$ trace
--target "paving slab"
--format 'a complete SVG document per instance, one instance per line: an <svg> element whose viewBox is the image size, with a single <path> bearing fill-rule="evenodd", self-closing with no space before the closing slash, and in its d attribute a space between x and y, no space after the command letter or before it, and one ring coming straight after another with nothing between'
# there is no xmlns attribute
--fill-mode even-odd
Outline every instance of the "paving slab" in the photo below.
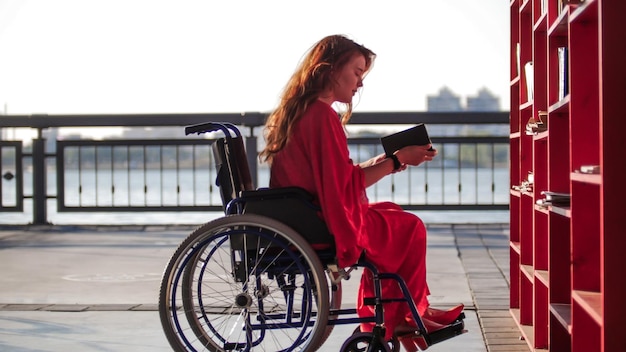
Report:
<svg viewBox="0 0 626 352"><path fill-rule="evenodd" d="M185 226L168 226L136 227L126 226L29 226L0 229L0 351L170 351L160 323L157 302L161 276L165 265L178 245L195 227ZM494 324L485 322L490 316L510 325L513 321L508 312L508 283L496 256L488 254L506 250L501 243L508 241L505 226L453 225L438 224L429 228L427 266L432 305L444 307L463 302L466 306L466 323L467 333L431 347L429 351L445 351L460 350L472 352L492 351L485 337ZM356 326L338 326L320 351L337 351ZM343 307L354 307L360 273L357 269L351 279L343 283ZM494 346L506 346L507 341L514 347L514 336L497 335ZM515 333L514 325L502 333ZM490 315L481 316L481 310Z"/></svg>

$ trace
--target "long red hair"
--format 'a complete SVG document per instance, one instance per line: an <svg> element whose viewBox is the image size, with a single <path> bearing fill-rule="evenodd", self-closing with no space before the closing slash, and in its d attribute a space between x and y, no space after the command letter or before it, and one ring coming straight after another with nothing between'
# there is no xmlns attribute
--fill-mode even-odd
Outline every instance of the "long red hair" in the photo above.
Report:
<svg viewBox="0 0 626 352"><path fill-rule="evenodd" d="M273 156L281 150L287 143L293 125L303 114L311 103L318 99L319 94L334 83L333 73L340 71L356 53L365 57L366 65L364 74L370 69L376 56L372 51L342 35L332 35L324 38L315 44L306 55L288 82L283 92L279 105L269 116L265 125L265 136L266 146L260 153L259 157L263 160L271 163ZM347 125L352 113L352 103L347 103L345 111L342 115L342 123Z"/></svg>

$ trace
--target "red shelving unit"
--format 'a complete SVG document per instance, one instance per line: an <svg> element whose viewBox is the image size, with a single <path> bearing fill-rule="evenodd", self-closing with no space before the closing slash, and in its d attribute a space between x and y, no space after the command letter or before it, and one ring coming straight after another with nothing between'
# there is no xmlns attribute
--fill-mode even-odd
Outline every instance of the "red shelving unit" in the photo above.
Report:
<svg viewBox="0 0 626 352"><path fill-rule="evenodd" d="M511 189L510 196L510 228L511 312L532 351L626 351L626 307L623 303L626 298L626 222L623 210L626 197L626 188L621 182L626 179L626 163L622 155L626 149L626 58L626 0L511 0L510 71L511 113L510 124ZM546 203L544 190L570 195L570 203ZM539 121L544 124L527 125Z"/></svg>

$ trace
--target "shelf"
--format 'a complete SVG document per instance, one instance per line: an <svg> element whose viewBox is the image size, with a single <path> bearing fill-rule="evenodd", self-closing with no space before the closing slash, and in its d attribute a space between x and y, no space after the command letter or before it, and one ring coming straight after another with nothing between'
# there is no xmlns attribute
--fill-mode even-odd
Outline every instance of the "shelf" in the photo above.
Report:
<svg viewBox="0 0 626 352"><path fill-rule="evenodd" d="M580 5L571 13L569 17L569 21L573 23L573 22L592 21L597 19L597 10L598 4L597 6L598 0L585 0L585 2Z"/></svg>
<svg viewBox="0 0 626 352"><path fill-rule="evenodd" d="M551 105L548 109L548 113L565 113L569 112L570 95L566 95L564 98L557 102Z"/></svg>
<svg viewBox="0 0 626 352"><path fill-rule="evenodd" d="M602 179L600 174L589 174L577 172L574 172L570 174L571 181L584 183L600 185L602 183Z"/></svg>
<svg viewBox="0 0 626 352"><path fill-rule="evenodd" d="M510 248L519 255L521 253L520 244L521 243L517 242L512 241L511 243L510 241Z"/></svg>
<svg viewBox="0 0 626 352"><path fill-rule="evenodd" d="M532 265L520 265L520 269L525 276L532 282L534 279L534 271L535 271Z"/></svg>
<svg viewBox="0 0 626 352"><path fill-rule="evenodd" d="M533 135L533 140L538 141L544 141L548 138L549 134L549 131L546 130Z"/></svg>
<svg viewBox="0 0 626 352"><path fill-rule="evenodd" d="M533 27L533 31L538 32L540 32L545 31L545 27L547 23L547 13L543 13L539 18Z"/></svg>
<svg viewBox="0 0 626 352"><path fill-rule="evenodd" d="M526 110L533 107L533 101L529 101L520 105L519 109L522 110Z"/></svg>
<svg viewBox="0 0 626 352"><path fill-rule="evenodd" d="M592 292L586 291L574 290L572 293L572 299L580 305L586 311L587 311L594 320L598 325L602 326L602 295L598 292Z"/></svg>
<svg viewBox="0 0 626 352"><path fill-rule="evenodd" d="M541 213L545 214L549 214L549 209L543 206L535 204L534 207L535 210Z"/></svg>
<svg viewBox="0 0 626 352"><path fill-rule="evenodd" d="M567 8L564 8L554 22L550 26L548 30L548 35L552 37L553 36L563 36L567 35L567 31L568 17L569 13Z"/></svg>
<svg viewBox="0 0 626 352"><path fill-rule="evenodd" d="M518 84L519 84L520 80L520 78L519 74L511 80L510 85L510 86L514 86Z"/></svg>
<svg viewBox="0 0 626 352"><path fill-rule="evenodd" d="M549 287L549 272L546 270L534 270L534 274L535 278L541 282L547 287Z"/></svg>
<svg viewBox="0 0 626 352"><path fill-rule="evenodd" d="M554 303L550 305L550 312L563 327L571 334L572 325L571 324L571 305L567 304L560 304Z"/></svg>
<svg viewBox="0 0 626 352"><path fill-rule="evenodd" d="M510 312L514 320L518 326L520 330L523 340L525 340L533 352L539 352L548 351L545 349L538 349L533 347L535 338L534 337L534 330L532 326L523 324L520 323L520 313L519 309L510 309Z"/></svg>
<svg viewBox="0 0 626 352"><path fill-rule="evenodd" d="M531 4L531 0L524 0L521 5L519 11L521 13L528 13L531 11L532 7L530 4Z"/></svg>
<svg viewBox="0 0 626 352"><path fill-rule="evenodd" d="M556 214L569 218L571 217L571 211L570 207L560 206L549 206L549 211Z"/></svg>
<svg viewBox="0 0 626 352"><path fill-rule="evenodd" d="M521 136L521 132L514 132L510 134L510 139L514 139L522 137Z"/></svg>

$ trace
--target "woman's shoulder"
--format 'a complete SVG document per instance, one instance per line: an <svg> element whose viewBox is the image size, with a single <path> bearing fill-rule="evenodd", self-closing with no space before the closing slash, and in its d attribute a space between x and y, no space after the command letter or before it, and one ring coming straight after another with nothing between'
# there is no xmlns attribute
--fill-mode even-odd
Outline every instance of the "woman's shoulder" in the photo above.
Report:
<svg viewBox="0 0 626 352"><path fill-rule="evenodd" d="M335 110L331 106L326 103L319 100L316 100L309 105L304 114L305 116L309 116L319 120L320 118L332 120L339 122L339 116Z"/></svg>

